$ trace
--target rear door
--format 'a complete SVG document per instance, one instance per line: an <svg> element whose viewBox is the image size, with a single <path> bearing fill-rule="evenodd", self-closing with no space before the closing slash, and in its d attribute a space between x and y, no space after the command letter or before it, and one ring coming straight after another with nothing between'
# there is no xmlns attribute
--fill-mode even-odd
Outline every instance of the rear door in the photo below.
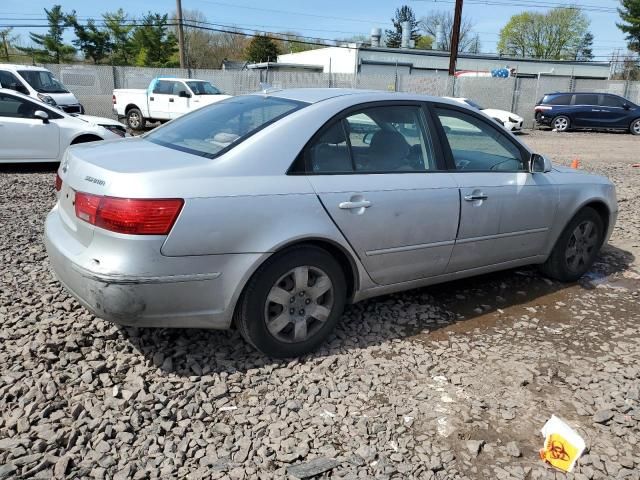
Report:
<svg viewBox="0 0 640 480"><path fill-rule="evenodd" d="M599 94L595 93L578 93L574 95L573 104L572 126L579 127L597 127L601 126L603 117L603 111L599 101Z"/></svg>
<svg viewBox="0 0 640 480"><path fill-rule="evenodd" d="M487 119L455 107L437 106L435 112L444 132L449 147L447 154L451 160L455 180L460 190L461 201L459 230L447 272L457 272L534 256L542 253L554 217L557 200L557 190L543 174L529 174L527 153L504 131Z"/></svg>
<svg viewBox="0 0 640 480"><path fill-rule="evenodd" d="M434 141L433 128L420 104L375 103L365 108L352 109L320 131L305 150L304 155L309 178L323 206L354 249L373 280L380 284L391 284L442 274L447 266L454 242L458 223L459 199L457 188L451 174L445 171L439 148Z"/></svg>
<svg viewBox="0 0 640 480"><path fill-rule="evenodd" d="M170 107L170 100L174 98L173 92L174 86L177 82L168 80L159 80L154 87L152 94L148 96L149 112L150 117L154 119L167 120L171 118Z"/></svg>
<svg viewBox="0 0 640 480"><path fill-rule="evenodd" d="M31 161L52 161L58 159L60 154L59 135L59 126L52 121L45 123L39 118L34 118L33 113L37 110L47 110L39 105L19 97L4 93L0 93L0 161L10 162Z"/></svg>
<svg viewBox="0 0 640 480"><path fill-rule="evenodd" d="M184 82L178 81L174 83L172 94L172 98L169 99L169 107L171 118L178 118L191 110L191 102L193 97L191 92ZM181 96L181 92L184 92L183 96Z"/></svg>

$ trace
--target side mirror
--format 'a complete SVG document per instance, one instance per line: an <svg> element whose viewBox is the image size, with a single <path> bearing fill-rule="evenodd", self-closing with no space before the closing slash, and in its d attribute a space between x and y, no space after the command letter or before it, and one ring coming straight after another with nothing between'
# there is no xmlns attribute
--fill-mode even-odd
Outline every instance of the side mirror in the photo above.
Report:
<svg viewBox="0 0 640 480"><path fill-rule="evenodd" d="M550 160L544 156L539 154L534 153L531 157L529 163L529 169L530 173L549 173L552 169L552 164Z"/></svg>
<svg viewBox="0 0 640 480"><path fill-rule="evenodd" d="M36 110L33 115L34 118L37 118L42 120L44 124L48 124L49 122L49 116L47 112L40 110Z"/></svg>
<svg viewBox="0 0 640 480"><path fill-rule="evenodd" d="M374 134L373 132L369 132L364 134L362 141L365 145L370 145Z"/></svg>
<svg viewBox="0 0 640 480"><path fill-rule="evenodd" d="M182 98L191 98L191 94L184 90L181 90L179 93L179 97Z"/></svg>
<svg viewBox="0 0 640 480"><path fill-rule="evenodd" d="M630 105L627 103L625 103L622 105L623 109L628 110L630 109Z"/></svg>

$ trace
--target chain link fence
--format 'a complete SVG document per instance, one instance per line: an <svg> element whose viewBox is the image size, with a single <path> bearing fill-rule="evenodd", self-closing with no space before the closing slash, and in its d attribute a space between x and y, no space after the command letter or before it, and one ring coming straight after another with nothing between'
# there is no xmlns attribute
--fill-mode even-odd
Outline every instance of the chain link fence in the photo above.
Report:
<svg viewBox="0 0 640 480"><path fill-rule="evenodd" d="M225 93L239 95L258 91L262 82L268 83L277 88L307 87L346 88L407 92L438 96L453 96L469 98L485 107L512 111L525 119L525 128L532 128L534 124L534 105L545 93L577 91L607 92L624 96L636 104L640 104L640 83L621 80L593 80L543 74L533 78L498 78L450 77L444 72L416 75L382 73L348 74L254 70L234 71L195 69L151 68L81 65L45 64L44 67L48 69L68 87L85 107L87 114L102 116L112 116L112 93L115 88L147 88L151 80L159 76L167 76L183 78L196 78L209 81Z"/></svg>

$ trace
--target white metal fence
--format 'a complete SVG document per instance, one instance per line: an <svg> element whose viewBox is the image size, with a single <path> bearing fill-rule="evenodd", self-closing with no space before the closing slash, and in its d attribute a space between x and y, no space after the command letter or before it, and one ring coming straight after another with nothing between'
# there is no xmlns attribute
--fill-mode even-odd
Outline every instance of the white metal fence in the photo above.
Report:
<svg viewBox="0 0 640 480"><path fill-rule="evenodd" d="M504 109L516 113L525 119L525 127L532 127L534 123L533 106L546 93L562 91L584 91L607 92L623 95L635 103L640 103L640 82L633 82L614 80L596 80L547 75L541 75L536 78L496 78L450 77L440 72L431 75L381 74L351 74L263 71L234 71L191 69L153 68L51 64L43 65L53 72L81 101L90 115L112 116L112 92L114 88L146 88L152 79L162 75L197 78L209 81L228 94L237 95L258 91L260 82L267 82L276 87L301 87L352 88L410 92L439 96L453 96L470 98L488 108Z"/></svg>

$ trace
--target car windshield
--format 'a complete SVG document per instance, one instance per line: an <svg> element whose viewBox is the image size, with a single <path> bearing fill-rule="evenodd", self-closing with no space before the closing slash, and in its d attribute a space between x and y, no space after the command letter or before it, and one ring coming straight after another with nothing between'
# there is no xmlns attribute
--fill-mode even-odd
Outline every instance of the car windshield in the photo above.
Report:
<svg viewBox="0 0 640 480"><path fill-rule="evenodd" d="M217 95L223 93L209 82L201 81L189 81L186 82L188 86L192 91L196 95Z"/></svg>
<svg viewBox="0 0 640 480"><path fill-rule="evenodd" d="M477 103L472 100L468 99L463 100L470 106L478 110L484 110L484 107L483 107Z"/></svg>
<svg viewBox="0 0 640 480"><path fill-rule="evenodd" d="M27 70L17 71L29 84L32 88L41 93L69 93L67 89L48 71Z"/></svg>
<svg viewBox="0 0 640 480"><path fill-rule="evenodd" d="M223 153L266 126L309 104L296 101L274 97L267 97L259 95L247 95L230 98L201 109L196 110L146 134L144 138L157 144L196 155L213 158Z"/></svg>

